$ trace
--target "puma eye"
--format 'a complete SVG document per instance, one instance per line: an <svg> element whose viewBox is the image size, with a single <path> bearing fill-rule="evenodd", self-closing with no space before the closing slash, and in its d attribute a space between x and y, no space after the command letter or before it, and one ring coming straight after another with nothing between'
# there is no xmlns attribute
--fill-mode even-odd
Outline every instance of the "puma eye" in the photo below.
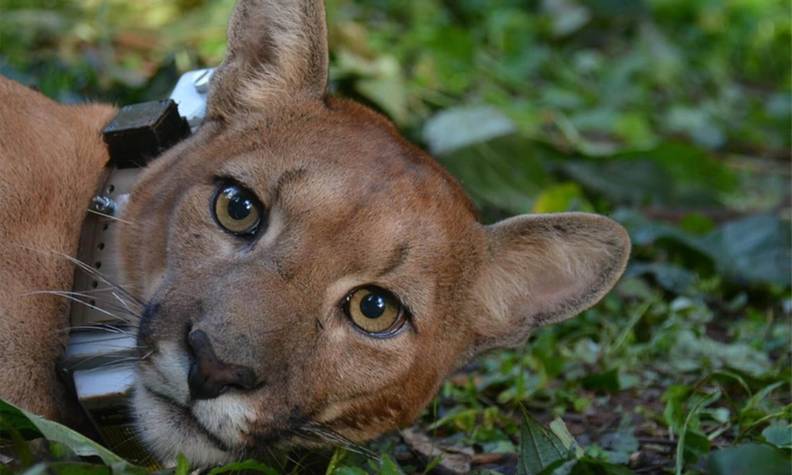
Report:
<svg viewBox="0 0 792 475"><path fill-rule="evenodd" d="M393 294L381 288L373 286L367 286L353 290L347 297L344 304L344 311L356 326L367 333L377 336L387 336L398 330L404 322L405 316L405 308Z"/></svg>
<svg viewBox="0 0 792 475"><path fill-rule="evenodd" d="M235 184L223 184L218 190L214 197L213 210L214 216L218 224L225 230L235 235L248 236L255 234L262 221L263 207L253 193Z"/></svg>

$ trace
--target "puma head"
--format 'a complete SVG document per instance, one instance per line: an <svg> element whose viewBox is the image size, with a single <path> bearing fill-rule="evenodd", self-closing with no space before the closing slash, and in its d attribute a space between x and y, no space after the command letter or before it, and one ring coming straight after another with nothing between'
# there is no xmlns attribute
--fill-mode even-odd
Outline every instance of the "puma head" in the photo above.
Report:
<svg viewBox="0 0 792 475"><path fill-rule="evenodd" d="M522 343L535 327L567 319L599 301L621 275L630 251L629 237L619 225L601 216L578 213L520 216L492 225L479 224L473 206L455 180L429 156L400 137L389 121L363 106L327 95L328 57L324 8L319 0L239 0L229 24L227 56L212 80L206 120L195 135L150 164L134 189L124 214L120 256L128 284L146 304L136 338L146 357L140 362L133 408L143 440L158 457L171 459L181 452L197 465L217 464L265 448L320 444L339 440L364 441L411 422L431 399L445 376L484 349Z"/></svg>

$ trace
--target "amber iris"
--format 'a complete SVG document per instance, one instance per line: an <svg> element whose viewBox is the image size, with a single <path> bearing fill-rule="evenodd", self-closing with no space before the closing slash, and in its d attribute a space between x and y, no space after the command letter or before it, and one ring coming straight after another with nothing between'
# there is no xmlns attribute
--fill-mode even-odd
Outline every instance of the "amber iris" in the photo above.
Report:
<svg viewBox="0 0 792 475"><path fill-rule="evenodd" d="M404 320L404 308L397 298L387 290L373 286L359 288L351 292L346 300L345 309L348 316L356 326L367 333L377 335L388 335L399 329Z"/></svg>
<svg viewBox="0 0 792 475"><path fill-rule="evenodd" d="M235 184L228 184L221 187L215 195L213 209L216 221L226 231L236 235L245 236L251 236L255 234L262 221L263 210L260 203L253 193Z"/></svg>

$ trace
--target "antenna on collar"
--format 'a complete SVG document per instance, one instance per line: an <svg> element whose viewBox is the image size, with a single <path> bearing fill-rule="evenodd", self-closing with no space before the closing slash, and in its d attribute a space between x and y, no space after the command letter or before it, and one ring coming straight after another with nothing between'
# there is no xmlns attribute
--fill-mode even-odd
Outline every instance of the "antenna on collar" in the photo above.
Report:
<svg viewBox="0 0 792 475"><path fill-rule="evenodd" d="M169 99L128 105L121 108L117 114L103 129L103 138L108 147L110 158L109 166L121 169L143 167L152 160L169 148L190 135L191 131L196 129L205 116L206 98L213 69L190 71L182 76L173 91Z"/></svg>
<svg viewBox="0 0 792 475"><path fill-rule="evenodd" d="M176 143L190 135L190 128L186 119L179 114L176 104L172 99L157 101L152 101L124 106L103 130L103 138L108 148L110 159L109 165L119 168L132 168L143 167L151 160Z"/></svg>

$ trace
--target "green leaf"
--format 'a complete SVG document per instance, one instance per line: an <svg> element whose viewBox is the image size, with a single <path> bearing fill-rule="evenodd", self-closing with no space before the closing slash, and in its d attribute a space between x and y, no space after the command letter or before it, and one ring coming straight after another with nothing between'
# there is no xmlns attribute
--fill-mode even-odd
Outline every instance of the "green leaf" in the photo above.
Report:
<svg viewBox="0 0 792 475"><path fill-rule="evenodd" d="M685 433L683 451L682 455L684 463L688 464L695 463L711 451L711 443L707 436L698 430L688 429Z"/></svg>
<svg viewBox="0 0 792 475"><path fill-rule="evenodd" d="M668 172L662 169L659 165L648 160L628 160L603 159L599 160L570 160L562 164L561 168L573 179L584 187L589 193L603 196L615 203L635 206L644 204L661 205L669 205L686 199L675 196L675 189L672 178Z"/></svg>
<svg viewBox="0 0 792 475"><path fill-rule="evenodd" d="M760 422L770 415L768 413L773 411L770 405L770 395L775 391L785 385L786 381L774 381L758 391L745 402L739 412L740 425L743 427L749 427Z"/></svg>
<svg viewBox="0 0 792 475"><path fill-rule="evenodd" d="M589 10L585 6L579 5L575 0L547 0L542 3L546 14L550 17L551 21L553 34L560 37L565 36L579 29L589 21L591 16Z"/></svg>
<svg viewBox="0 0 792 475"><path fill-rule="evenodd" d="M379 469L378 473L382 475L404 475L404 473L399 466L391 457L386 454L382 454L378 469Z"/></svg>
<svg viewBox="0 0 792 475"><path fill-rule="evenodd" d="M590 390L608 392L615 392L620 389L619 374L618 369L612 369L604 372L587 374L581 381L583 387Z"/></svg>
<svg viewBox="0 0 792 475"><path fill-rule="evenodd" d="M4 401L0 400L0 414L13 420L19 421L20 417L26 419L48 440L57 442L67 447L77 455L82 457L97 456L107 465L111 467L114 473L146 473L143 468L135 466L99 444L65 426L24 410Z"/></svg>
<svg viewBox="0 0 792 475"><path fill-rule="evenodd" d="M27 439L23 437L19 430L9 421L0 414L0 442L6 447L6 451L13 453L18 462L24 467L32 465L34 461L33 453ZM2 468L3 464L0 464L0 468Z"/></svg>
<svg viewBox="0 0 792 475"><path fill-rule="evenodd" d="M403 81L400 76L389 76L379 78L363 79L359 80L356 85L357 89L365 96L381 107L384 112L395 122L399 124L404 124L408 119L406 97Z"/></svg>
<svg viewBox="0 0 792 475"><path fill-rule="evenodd" d="M636 276L648 275L652 276L658 285L665 289L678 294L688 294L696 280L696 275L692 272L680 266L659 262L632 262L625 274L629 277Z"/></svg>
<svg viewBox="0 0 792 475"><path fill-rule="evenodd" d="M189 463L187 459L184 455L180 453L177 458L177 465L175 469L174 475L188 475L190 467Z"/></svg>
<svg viewBox="0 0 792 475"><path fill-rule="evenodd" d="M0 399L0 438L11 438L7 431L14 431L25 439L30 440L42 437L41 433L33 423L26 417L22 411Z"/></svg>
<svg viewBox="0 0 792 475"><path fill-rule="evenodd" d="M781 422L783 421L774 421L762 431L762 435L768 443L780 448L792 448L792 424Z"/></svg>
<svg viewBox="0 0 792 475"><path fill-rule="evenodd" d="M666 423L671 430L672 434L680 432L684 423L685 414L684 409L684 403L691 391L690 387L683 385L670 385L665 391L661 399L665 402L665 406L663 414Z"/></svg>
<svg viewBox="0 0 792 475"><path fill-rule="evenodd" d="M578 457L582 456L583 450L579 445L572 434L569 431L564 421L560 418L555 418L549 425L550 430L561 442L568 451L573 452Z"/></svg>
<svg viewBox="0 0 792 475"><path fill-rule="evenodd" d="M99 465L80 462L47 462L37 464L21 473L21 475L107 475L120 472L111 472L110 467Z"/></svg>
<svg viewBox="0 0 792 475"><path fill-rule="evenodd" d="M430 58L435 67L444 88L452 92L461 92L471 84L472 75L460 74L460 71L467 71L471 69L476 46L473 32L466 28L462 28L456 25L452 26L439 27L435 25L431 32L431 36L421 43L423 54Z"/></svg>
<svg viewBox="0 0 792 475"><path fill-rule="evenodd" d="M577 460L567 460L559 459L545 467L538 475L569 475L572 468L577 462Z"/></svg>
<svg viewBox="0 0 792 475"><path fill-rule="evenodd" d="M698 451L694 449L701 444L692 445L686 443L686 438L690 437L695 442L700 442L702 437L692 435L693 431L688 432L692 422L697 419L698 413L704 408L721 397L720 391L718 390L695 403L687 415L679 433L676 452L676 475L682 475L682 472L686 458L685 457L686 449L694 455L694 462ZM687 445L691 445L692 450L689 449Z"/></svg>
<svg viewBox="0 0 792 475"><path fill-rule="evenodd" d="M208 475L217 475L226 473L243 472L249 472L262 473L266 475L279 475L279 472L265 464L254 460L245 460L245 461L230 463L220 467L216 467L209 471Z"/></svg>
<svg viewBox="0 0 792 475"><path fill-rule="evenodd" d="M346 457L347 453L345 449L338 447L334 449L333 454L325 470L325 475L332 475L336 470L339 465L343 460Z"/></svg>
<svg viewBox="0 0 792 475"><path fill-rule="evenodd" d="M606 158L571 160L562 164L562 169L588 190L603 195L616 203L630 205L657 205L683 207L704 207L723 206L723 195L734 190L737 182L733 173L720 162L699 148L671 142L662 144L648 151L622 153Z"/></svg>
<svg viewBox="0 0 792 475"><path fill-rule="evenodd" d="M532 210L535 213L546 213L572 211L593 211L593 207L586 199L579 185L575 183L568 182L549 186L544 189L537 197Z"/></svg>
<svg viewBox="0 0 792 475"><path fill-rule="evenodd" d="M515 132L516 128L513 122L506 116L498 110L490 106L461 106L444 110L428 120L425 124L423 130L423 137L433 154L444 155L462 148Z"/></svg>
<svg viewBox="0 0 792 475"><path fill-rule="evenodd" d="M356 467L342 466L335 469L332 473L334 475L368 475L368 472L360 468Z"/></svg>
<svg viewBox="0 0 792 475"><path fill-rule="evenodd" d="M453 175L457 177L471 196L479 205L492 207L515 214L531 212L536 198L552 180L548 170L548 163L558 156L557 152L543 144L525 138L517 134L511 134L459 149L447 155L441 157L441 161Z"/></svg>
<svg viewBox="0 0 792 475"><path fill-rule="evenodd" d="M707 466L709 475L788 475L792 470L792 463L787 455L780 450L767 445L752 443L746 443L739 446L722 449L715 452L708 457Z"/></svg>
<svg viewBox="0 0 792 475"><path fill-rule="evenodd" d="M705 336L696 336L692 330L680 330L672 349L672 356L669 360L670 365L679 371L700 371L701 367L705 367L715 369L730 368L758 378L774 370L767 354L745 343L722 343Z"/></svg>
<svg viewBox="0 0 792 475"><path fill-rule="evenodd" d="M637 212L624 209L614 212L614 218L625 225L636 245L662 244L660 240L674 242L690 249L709 259L724 276L736 282L766 283L787 286L792 282L792 234L789 223L771 215L757 215L726 223L705 236L697 236L670 225L649 220Z"/></svg>
<svg viewBox="0 0 792 475"><path fill-rule="evenodd" d="M725 137L723 131L715 122L708 112L699 107L674 106L670 109L666 119L667 127L672 131L677 133L688 134L694 141L703 146L714 149L722 145L725 141Z"/></svg>
<svg viewBox="0 0 792 475"><path fill-rule="evenodd" d="M356 77L355 87L361 94L376 104L398 124L404 124L407 120L407 98L402 70L395 57L386 54L370 60L347 49L340 49L337 54L338 62L336 70L338 74Z"/></svg>
<svg viewBox="0 0 792 475"><path fill-rule="evenodd" d="M720 270L726 275L736 279L754 282L765 282L788 286L792 281L792 241L789 223L771 215L758 215L727 223L705 237L700 243L701 249L708 249Z"/></svg>
<svg viewBox="0 0 792 475"><path fill-rule="evenodd" d="M605 451L608 462L619 464L627 464L631 455L639 450L639 443L634 434L634 428L624 424L616 431L605 434L600 438L599 443Z"/></svg>
<svg viewBox="0 0 792 475"><path fill-rule="evenodd" d="M564 445L563 441L552 432L546 429L528 414L525 409L521 407L522 415L522 425L520 431L519 460L517 470L518 475L536 475L552 465L560 461L565 461L571 458L572 451Z"/></svg>
<svg viewBox="0 0 792 475"><path fill-rule="evenodd" d="M576 463L568 473L571 475L633 475L633 472L624 466L610 463L598 459L588 458L583 458Z"/></svg>

